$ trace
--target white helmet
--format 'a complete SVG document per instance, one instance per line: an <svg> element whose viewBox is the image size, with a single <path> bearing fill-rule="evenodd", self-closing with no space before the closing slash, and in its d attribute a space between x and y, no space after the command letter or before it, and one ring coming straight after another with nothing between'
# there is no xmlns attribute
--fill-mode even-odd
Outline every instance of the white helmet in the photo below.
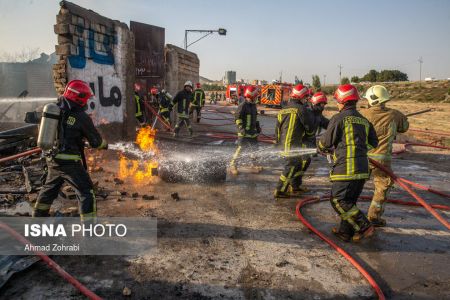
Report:
<svg viewBox="0 0 450 300"><path fill-rule="evenodd" d="M374 106L386 102L390 100L390 96L389 93L385 87L381 85L374 85L367 90L364 97L368 100L370 106Z"/></svg>
<svg viewBox="0 0 450 300"><path fill-rule="evenodd" d="M184 84L184 88L186 86L191 86L189 87L193 88L193 83L192 82L188 80L188 82L187 80Z"/></svg>

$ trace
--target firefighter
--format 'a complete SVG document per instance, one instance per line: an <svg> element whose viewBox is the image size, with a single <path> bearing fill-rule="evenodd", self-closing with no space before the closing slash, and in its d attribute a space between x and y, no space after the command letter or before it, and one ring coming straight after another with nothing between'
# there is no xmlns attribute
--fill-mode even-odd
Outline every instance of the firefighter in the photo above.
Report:
<svg viewBox="0 0 450 300"><path fill-rule="evenodd" d="M333 152L334 164L330 173L330 177L332 185L330 202L335 211L339 214L341 220L339 228L333 228L333 232L337 237L346 242L353 241L357 241L370 236L374 233L374 227L356 205L358 198L362 191L366 180L369 178L369 165L367 155L367 151L378 146L378 140L373 125L356 110L356 103L360 98L357 90L352 84L346 84L338 87L334 95L337 102L339 112L331 118L326 131L320 138L318 142L318 150L324 153L328 153Z"/></svg>
<svg viewBox="0 0 450 300"><path fill-rule="evenodd" d="M170 125L171 124L170 115L172 108L172 97L168 92L163 89L158 94L159 102L158 100L159 106L159 113L164 120Z"/></svg>
<svg viewBox="0 0 450 300"><path fill-rule="evenodd" d="M134 86L134 96L136 108L136 111L135 116L138 121L140 126L143 126L145 123L145 113L144 115L145 110L143 100L139 93L140 89L140 85L136 84Z"/></svg>
<svg viewBox="0 0 450 300"><path fill-rule="evenodd" d="M301 84L298 84L293 87L288 105L279 112L277 118L276 133L276 143L282 150L281 155L286 161L285 169L281 175L276 189L274 193L274 198L285 198L290 196L297 195L301 192L302 177L309 161L300 155L299 150L305 147L304 142L305 134L310 129L311 115L311 111L308 111L307 106L308 88ZM291 191L289 194L289 187Z"/></svg>
<svg viewBox="0 0 450 300"><path fill-rule="evenodd" d="M323 116L323 111L327 103L327 99L326 95L322 92L318 92L314 94L310 98L311 92L310 88L308 96L308 102L307 109L310 122L309 123L309 130L305 131L304 143L307 148L315 148L317 143L316 144L316 139L322 129L326 129L330 120ZM312 155L303 156L304 163L302 166L301 173L305 174L311 163ZM305 192L309 190L305 187L300 186L300 191Z"/></svg>
<svg viewBox="0 0 450 300"><path fill-rule="evenodd" d="M189 111L189 115L193 117L193 113L195 109L197 115L196 116L197 123L199 123L201 118L201 110L204 106L205 102L205 92L201 88L201 84L197 82L196 87L196 88L193 93L193 99L191 103Z"/></svg>
<svg viewBox="0 0 450 300"><path fill-rule="evenodd" d="M192 89L193 91L193 85L191 81L186 81L183 90L179 91L173 99L172 102L172 106L177 105L177 114L178 120L174 130L174 137L178 137L181 126L184 124L187 128L189 132L189 136L192 137L193 133L193 130L190 123L189 116L189 107L193 97Z"/></svg>
<svg viewBox="0 0 450 300"><path fill-rule="evenodd" d="M216 101L215 93L213 92L211 92L210 97L210 104L217 104L217 99Z"/></svg>
<svg viewBox="0 0 450 300"><path fill-rule="evenodd" d="M82 220L92 219L96 217L96 204L92 181L86 169L84 154L84 139L86 139L92 148L103 149L107 149L107 143L100 135L96 129L89 115L85 112L87 101L93 94L88 84L80 80L73 80L68 83L65 89L63 96L58 99L58 105L61 111L57 138L54 146L52 150L46 152L48 172L45 182L40 192L33 210L33 217L42 217L49 216L49 211L53 202L57 197L60 189L64 182L69 183L75 190L79 202L80 214Z"/></svg>
<svg viewBox="0 0 450 300"><path fill-rule="evenodd" d="M234 154L230 163L230 173L238 176L237 161L240 157L242 151L249 155L252 161L252 166L255 172L259 172L262 171L262 167L255 165L255 158L250 154L258 148L258 143L257 138L261 130L260 124L257 120L257 108L254 102L257 95L257 89L253 85L246 88L244 93L245 101L239 105L235 114L235 122L237 126L238 134L238 138L237 142L238 146Z"/></svg>
<svg viewBox="0 0 450 300"><path fill-rule="evenodd" d="M379 142L378 147L369 151L368 155L371 159L375 160L385 166L386 168L391 169L391 163L392 145L397 133L403 133L408 130L409 124L406 116L397 110L386 107L384 104L390 100L390 96L386 88L380 85L375 85L368 89L365 96L369 104L369 108L362 111L362 113L374 126ZM384 205L390 188L393 184L393 180L385 173L372 165L370 165L370 169L373 176L375 190L368 213L368 218L375 227L382 227L386 225L385 219L381 218L384 211Z"/></svg>

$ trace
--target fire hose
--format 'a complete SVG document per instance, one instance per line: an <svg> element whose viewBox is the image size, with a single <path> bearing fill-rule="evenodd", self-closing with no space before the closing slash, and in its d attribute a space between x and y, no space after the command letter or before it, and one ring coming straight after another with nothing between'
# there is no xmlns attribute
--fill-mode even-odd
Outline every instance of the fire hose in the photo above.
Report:
<svg viewBox="0 0 450 300"><path fill-rule="evenodd" d="M59 275L62 277L76 288L83 294L87 297L92 300L101 300L102 298L97 295L64 270L63 268L41 251L33 251L37 257L38 256L41 259L52 269ZM5 224L0 221L0 228L7 232L9 234L15 239L25 245L30 244L30 242L16 231L12 228Z"/></svg>
<svg viewBox="0 0 450 300"><path fill-rule="evenodd" d="M297 217L307 228L313 232L320 238L332 247L354 266L363 276L367 280L374 290L377 295L379 299L386 299L380 287L372 276L347 252L335 243L328 237L312 225L302 214L301 209L308 204L319 203L317 202L328 200L331 196L326 196L320 197L312 196L299 201L296 206L296 213ZM388 199L387 202L395 204L411 206L421 206L421 204L414 202L400 200L394 199ZM431 207L438 209L450 211L450 207L436 204L432 204ZM371 197L366 197L362 196L361 199L366 200L371 200Z"/></svg>
<svg viewBox="0 0 450 300"><path fill-rule="evenodd" d="M158 113L152 106L145 102L144 101L144 105L145 105L147 109L149 109L152 113L163 125L165 127L171 131L173 131L173 128L168 124L167 123Z"/></svg>
<svg viewBox="0 0 450 300"><path fill-rule="evenodd" d="M381 170L388 175L400 186L412 196L429 212L442 224L449 230L450 230L450 223L447 221L433 209L433 207L429 205L426 201L414 192L406 183L406 182L396 175L390 170L378 162L374 160L369 158L370 163L372 164Z"/></svg>
<svg viewBox="0 0 450 300"><path fill-rule="evenodd" d="M370 162L389 176L406 191L416 199L419 203L400 200L387 199L387 202L396 204L412 206L422 206L429 212L450 231L450 224L437 213L434 209L446 210L450 210L449 206L434 204L429 204L412 190L406 183L418 188L450 199L450 195L421 185L397 176L391 171L376 161L370 159ZM384 300L385 297L380 287L371 275L347 252L340 247L324 234L317 229L308 222L301 212L301 208L308 204L315 203L329 199L330 195L323 197L309 197L299 201L296 206L296 214L299 220L309 229L338 252L356 268L367 280L377 294L378 298ZM366 200L371 200L371 197L362 196L359 198ZM428 145L429 147L440 148L435 145ZM448 147L443 148L448 150ZM422 144L421 144L421 146L427 146Z"/></svg>
<svg viewBox="0 0 450 300"><path fill-rule="evenodd" d="M42 152L43 151L39 148L33 148L33 149L17 154L13 155L8 157L0 158L0 164L5 162L17 159L23 157L38 153Z"/></svg>

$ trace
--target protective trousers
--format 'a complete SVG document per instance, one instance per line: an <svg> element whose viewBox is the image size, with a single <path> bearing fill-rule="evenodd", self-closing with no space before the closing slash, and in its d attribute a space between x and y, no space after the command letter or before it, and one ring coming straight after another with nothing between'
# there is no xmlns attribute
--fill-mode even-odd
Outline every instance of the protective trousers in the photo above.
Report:
<svg viewBox="0 0 450 300"><path fill-rule="evenodd" d="M241 137L243 138L238 138L238 146L234 154L230 163L230 167L235 168L233 167L237 167L237 163L241 161L250 161L251 165L254 165L256 161L256 157L251 154L258 149L258 142L256 136L255 138L251 138Z"/></svg>
<svg viewBox="0 0 450 300"><path fill-rule="evenodd" d="M390 176L374 166L370 164L371 174L373 177L374 188L374 192L370 206L368 212L368 218L372 221L380 219L384 211L384 205L386 201L389 190L393 185L393 181ZM390 161L381 162L387 169L391 170L391 165Z"/></svg>
<svg viewBox="0 0 450 300"><path fill-rule="evenodd" d="M332 184L331 197L330 201L333 208L340 216L341 220L339 228L339 232L352 236L357 232L366 230L370 223L366 217L356 205L358 199L363 189L365 182L364 178L363 180L339 181L333 181Z"/></svg>
<svg viewBox="0 0 450 300"><path fill-rule="evenodd" d="M199 106L191 105L189 111L189 113L190 117L194 117L193 116L194 109L196 112L196 117L197 123L199 123L201 118L201 112L202 106Z"/></svg>
<svg viewBox="0 0 450 300"><path fill-rule="evenodd" d="M180 130L183 125L184 124L188 130L190 135L194 134L193 133L193 130L190 123L189 117L185 116L178 116L178 120L176 125L174 129L175 135L178 135Z"/></svg>
<svg viewBox="0 0 450 300"><path fill-rule="evenodd" d="M289 186L291 186L293 191L299 190L302 183L302 178L305 172L309 166L311 162L311 157L294 156L296 157L286 157L286 164L283 172L280 177L277 187L277 190L285 194L288 190Z"/></svg>
<svg viewBox="0 0 450 300"><path fill-rule="evenodd" d="M48 173L44 184L40 192L33 210L33 217L45 217L49 216L49 211L53 202L57 197L60 189L65 181L74 188L79 204L79 208L81 219L84 220L92 219L96 217L96 202L93 188L93 184L89 175L82 165L81 161L77 160L72 161L66 160L57 160L55 159L47 161Z"/></svg>

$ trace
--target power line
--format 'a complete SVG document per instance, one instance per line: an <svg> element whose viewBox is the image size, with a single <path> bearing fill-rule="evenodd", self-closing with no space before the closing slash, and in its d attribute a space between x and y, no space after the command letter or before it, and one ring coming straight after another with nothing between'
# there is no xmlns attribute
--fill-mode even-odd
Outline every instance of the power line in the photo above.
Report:
<svg viewBox="0 0 450 300"><path fill-rule="evenodd" d="M420 66L419 77L419 87L421 87L421 81L422 67L423 61L422 57L419 57L418 61Z"/></svg>
<svg viewBox="0 0 450 300"><path fill-rule="evenodd" d="M342 78L342 70L343 66L340 64L338 65L339 71L339 84L341 82Z"/></svg>

